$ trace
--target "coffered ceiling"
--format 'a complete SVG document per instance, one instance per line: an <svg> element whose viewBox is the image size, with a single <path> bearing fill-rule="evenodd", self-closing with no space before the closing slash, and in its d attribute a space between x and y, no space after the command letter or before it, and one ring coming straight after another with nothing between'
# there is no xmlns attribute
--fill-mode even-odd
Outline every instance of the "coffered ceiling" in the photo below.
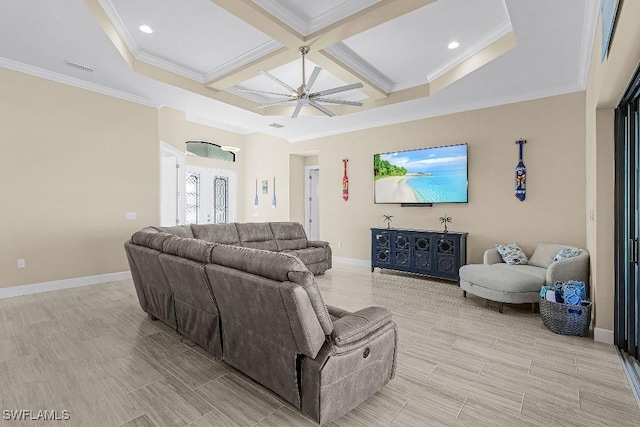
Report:
<svg viewBox="0 0 640 427"><path fill-rule="evenodd" d="M584 89L597 15L597 0L349 0L88 0L26 1L0 0L0 66L156 106L163 105L182 110L193 120L243 133L264 132L294 141L353 130ZM296 89L303 83L299 46L308 46L305 80L316 66L323 68L313 91L320 91L361 81L363 88L332 95L337 100L361 101L364 106L325 105L338 115L330 118L307 106L296 120L290 118L295 104L258 108L280 98L276 95L248 93L244 89L283 93L283 87L261 72L267 72ZM68 59L94 70L89 72L67 66ZM140 31L141 24L154 30L149 34ZM447 46L454 41L460 45L453 50ZM268 126L273 123L283 124L280 129Z"/></svg>

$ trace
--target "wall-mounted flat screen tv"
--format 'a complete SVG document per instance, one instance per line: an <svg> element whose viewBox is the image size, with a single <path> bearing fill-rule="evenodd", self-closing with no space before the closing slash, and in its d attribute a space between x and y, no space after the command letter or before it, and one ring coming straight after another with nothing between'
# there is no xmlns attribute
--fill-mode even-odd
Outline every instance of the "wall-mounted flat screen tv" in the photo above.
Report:
<svg viewBox="0 0 640 427"><path fill-rule="evenodd" d="M467 144L454 145L377 154L374 155L374 203L383 204L403 203L407 204L468 203L468 165L467 158L468 148Z"/></svg>

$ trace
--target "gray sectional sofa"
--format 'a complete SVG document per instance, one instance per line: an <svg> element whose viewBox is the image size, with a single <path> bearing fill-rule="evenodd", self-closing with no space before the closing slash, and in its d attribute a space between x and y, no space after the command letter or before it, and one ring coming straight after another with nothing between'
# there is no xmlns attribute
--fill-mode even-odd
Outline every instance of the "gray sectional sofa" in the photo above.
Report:
<svg viewBox="0 0 640 427"><path fill-rule="evenodd" d="M159 319L224 361L273 391L320 423L327 423L345 414L376 392L394 377L396 363L397 335L389 310L381 307L369 307L352 313L324 304L313 275L301 259L284 250L278 252L237 245L232 227L194 226L193 230L198 236L227 241L234 244L216 243L190 237L178 237L186 229L172 230L172 234L149 227L136 233L124 244L140 306L153 318ZM241 242L273 248L273 243L265 243L262 231L238 233ZM302 242L286 242L275 240L274 245L281 248L302 246ZM251 230L266 230L263 226Z"/></svg>
<svg viewBox="0 0 640 427"><path fill-rule="evenodd" d="M319 275L332 267L332 253L328 242L322 241L308 241L303 227L300 223L292 222L270 222L268 223L236 223L191 225L168 227L154 227L155 229L182 237L199 239L211 242L292 254L300 259L314 275Z"/></svg>

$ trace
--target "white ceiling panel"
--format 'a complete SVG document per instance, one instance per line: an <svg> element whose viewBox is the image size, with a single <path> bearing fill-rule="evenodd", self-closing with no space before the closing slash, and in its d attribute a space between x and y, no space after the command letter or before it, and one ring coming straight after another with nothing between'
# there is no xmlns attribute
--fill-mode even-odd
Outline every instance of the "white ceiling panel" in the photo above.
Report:
<svg viewBox="0 0 640 427"><path fill-rule="evenodd" d="M132 50L144 55L139 59L146 60L145 55L155 57L204 76L224 67L228 63L237 62L237 59L262 49L268 51L279 47L279 43L274 44L269 37L208 0L100 0L107 10L110 2L120 19L127 34L123 35L125 39L132 40L135 45ZM149 26L155 31L151 34L145 34L139 30L139 26L145 24Z"/></svg>
<svg viewBox="0 0 640 427"><path fill-rule="evenodd" d="M358 59L392 82L392 91L427 82L427 78L433 78L470 56L508 32L511 28L509 16L503 0L483 0L479 1L459 0L440 0L411 13L397 18L345 40L334 47L356 55ZM458 41L461 45L456 49L448 49L448 44L452 41Z"/></svg>
<svg viewBox="0 0 640 427"><path fill-rule="evenodd" d="M381 0L326 0L322 1L312 0L252 0L257 4L277 18L298 32L303 35L308 35L326 27L366 8L379 2Z"/></svg>

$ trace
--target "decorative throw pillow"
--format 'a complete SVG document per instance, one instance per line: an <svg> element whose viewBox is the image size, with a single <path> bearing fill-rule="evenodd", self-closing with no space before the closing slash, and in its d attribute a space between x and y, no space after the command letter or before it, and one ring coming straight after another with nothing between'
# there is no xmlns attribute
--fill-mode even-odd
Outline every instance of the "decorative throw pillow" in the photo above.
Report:
<svg viewBox="0 0 640 427"><path fill-rule="evenodd" d="M554 263L559 261L578 256L580 252L580 248L567 248L559 251L557 255L554 257L553 261Z"/></svg>
<svg viewBox="0 0 640 427"><path fill-rule="evenodd" d="M528 263L528 258L524 252L517 243L511 243L506 245L495 245L495 247L499 253L505 263L512 265L523 265Z"/></svg>

